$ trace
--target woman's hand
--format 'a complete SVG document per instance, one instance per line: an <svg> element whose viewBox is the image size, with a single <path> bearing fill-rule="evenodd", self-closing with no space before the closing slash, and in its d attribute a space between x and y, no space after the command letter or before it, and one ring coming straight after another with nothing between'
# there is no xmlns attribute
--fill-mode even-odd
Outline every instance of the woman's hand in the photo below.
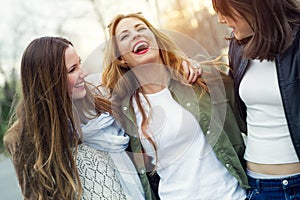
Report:
<svg viewBox="0 0 300 200"><path fill-rule="evenodd" d="M187 79L188 83L193 84L197 79L197 78L201 76L202 70L199 66L195 65L196 66L192 65L196 63L189 62L185 60L183 60L182 65L184 71L187 75Z"/></svg>

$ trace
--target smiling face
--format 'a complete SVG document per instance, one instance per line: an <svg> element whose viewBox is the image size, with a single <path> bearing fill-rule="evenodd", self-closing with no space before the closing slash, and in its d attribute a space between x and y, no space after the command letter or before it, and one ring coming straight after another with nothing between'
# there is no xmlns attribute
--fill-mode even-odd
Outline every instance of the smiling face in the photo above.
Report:
<svg viewBox="0 0 300 200"><path fill-rule="evenodd" d="M81 66L80 59L75 50L72 46L70 46L66 49L65 54L65 61L67 72L67 81L68 91L69 95L73 100L78 99L85 97L86 93L84 79L87 75L85 71L81 69Z"/></svg>
<svg viewBox="0 0 300 200"><path fill-rule="evenodd" d="M158 45L156 41L155 36L151 30L147 26L144 22L139 19L135 18L125 18L120 21L116 27L116 33L115 37L117 46L121 56L121 61L125 63L126 62L129 66L134 67L142 64L153 63L162 63L159 54L159 50Z"/></svg>
<svg viewBox="0 0 300 200"><path fill-rule="evenodd" d="M225 24L230 28L232 28L232 31L234 35L237 40L241 40L251 36L253 35L253 31L250 25L249 24L237 11L233 10L234 14L233 13L234 18L227 16L224 15L219 12L218 13L218 19L219 23Z"/></svg>

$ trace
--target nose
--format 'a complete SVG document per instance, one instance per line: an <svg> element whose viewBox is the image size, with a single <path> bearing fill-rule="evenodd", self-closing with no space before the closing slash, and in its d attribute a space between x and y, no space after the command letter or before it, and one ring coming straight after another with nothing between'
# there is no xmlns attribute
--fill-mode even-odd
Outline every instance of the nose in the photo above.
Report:
<svg viewBox="0 0 300 200"><path fill-rule="evenodd" d="M132 32L133 40L141 36L139 32L135 30L133 31Z"/></svg>
<svg viewBox="0 0 300 200"><path fill-rule="evenodd" d="M222 24L226 23L226 21L224 15L223 15L220 13L218 13L218 22Z"/></svg>

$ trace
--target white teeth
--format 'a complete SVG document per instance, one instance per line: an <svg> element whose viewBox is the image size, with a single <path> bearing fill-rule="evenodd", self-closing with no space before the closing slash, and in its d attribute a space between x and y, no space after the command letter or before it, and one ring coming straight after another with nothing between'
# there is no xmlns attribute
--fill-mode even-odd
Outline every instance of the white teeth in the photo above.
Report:
<svg viewBox="0 0 300 200"><path fill-rule="evenodd" d="M84 83L80 83L80 84L75 85L76 88L81 87L85 86L84 85Z"/></svg>
<svg viewBox="0 0 300 200"><path fill-rule="evenodd" d="M133 52L135 52L136 53L140 47L146 47L149 45L145 42L141 42L137 44L134 48Z"/></svg>

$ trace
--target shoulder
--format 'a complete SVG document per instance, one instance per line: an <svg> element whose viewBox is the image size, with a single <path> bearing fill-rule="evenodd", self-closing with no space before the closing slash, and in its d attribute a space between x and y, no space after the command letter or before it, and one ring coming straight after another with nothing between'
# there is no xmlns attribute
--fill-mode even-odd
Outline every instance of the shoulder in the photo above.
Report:
<svg viewBox="0 0 300 200"><path fill-rule="evenodd" d="M300 40L300 28L299 27L295 27L297 28L294 28L293 33L294 41L293 42L296 46L297 47L299 48Z"/></svg>
<svg viewBox="0 0 300 200"><path fill-rule="evenodd" d="M203 75L202 76L204 80L204 81L208 86L209 87L211 85L217 85L221 86L225 85L225 86L229 85L231 86L233 82L232 78L229 76L230 70L229 66L224 63L220 63L222 62L214 64L214 63L207 65L203 65L202 67L203 71Z"/></svg>
<svg viewBox="0 0 300 200"><path fill-rule="evenodd" d="M237 55L242 55L242 53L244 45L239 43L236 39L231 39L229 45L229 52L228 52L230 56Z"/></svg>
<svg viewBox="0 0 300 200"><path fill-rule="evenodd" d="M295 59L297 60L300 55L300 29L299 27L295 27L293 30L293 41L289 48L283 53L278 56L277 58L281 59L280 63L281 62L286 62L285 60L290 63L292 61L288 61L291 59ZM297 64L298 64L298 62L294 62Z"/></svg>

